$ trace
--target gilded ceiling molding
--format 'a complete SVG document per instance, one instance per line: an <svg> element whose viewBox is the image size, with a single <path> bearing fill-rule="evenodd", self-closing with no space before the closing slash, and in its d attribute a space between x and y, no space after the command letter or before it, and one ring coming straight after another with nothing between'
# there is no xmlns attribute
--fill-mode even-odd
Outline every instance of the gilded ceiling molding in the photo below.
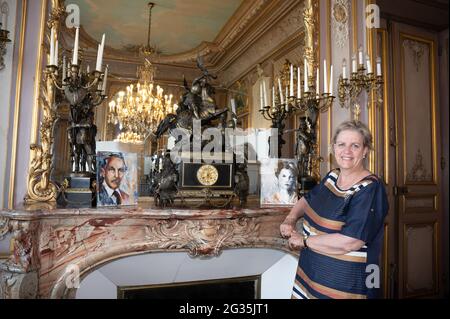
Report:
<svg viewBox="0 0 450 319"><path fill-rule="evenodd" d="M303 2L300 4L297 2L295 7L291 7L287 14L282 19L278 19L276 24L272 26L264 33L260 37L256 39L252 35L248 35L249 39L244 39L238 48L231 54L225 58L216 68L222 72L220 80L225 86L229 86L253 70L256 64L261 63L272 58L277 59L277 56L282 56L286 54L286 50L291 50L297 46L303 46L304 40L302 12L303 12ZM249 45L248 41L255 41Z"/></svg>
<svg viewBox="0 0 450 319"><path fill-rule="evenodd" d="M408 50L413 57L414 63L416 67L416 71L419 72L419 68L421 67L422 63L422 58L425 53L427 50L428 46L425 44L418 41L413 40L409 39L407 39L403 41L403 47Z"/></svg>
<svg viewBox="0 0 450 319"><path fill-rule="evenodd" d="M252 6L245 12L244 16L237 20L237 24L233 26L231 30L225 30L225 35L223 39L219 42L219 46L221 50L225 50L234 40L241 36L243 32L254 19L269 1L267 0L252 0ZM220 33L216 39L221 39L223 31Z"/></svg>
<svg viewBox="0 0 450 319"><path fill-rule="evenodd" d="M334 0L332 7L332 26L334 38L334 42L339 46L337 47L343 48L348 43L349 39L349 0Z"/></svg>

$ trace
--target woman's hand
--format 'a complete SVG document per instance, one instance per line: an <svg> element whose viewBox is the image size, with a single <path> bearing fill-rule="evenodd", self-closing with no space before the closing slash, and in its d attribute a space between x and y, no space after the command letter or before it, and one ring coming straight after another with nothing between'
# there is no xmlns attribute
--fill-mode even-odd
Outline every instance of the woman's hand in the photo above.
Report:
<svg viewBox="0 0 450 319"><path fill-rule="evenodd" d="M288 238L290 237L292 232L294 231L296 222L292 219L286 218L284 222L280 225L280 232L282 237L284 238Z"/></svg>
<svg viewBox="0 0 450 319"><path fill-rule="evenodd" d="M303 240L303 236L297 232L296 231L292 231L291 235L288 242L289 248L292 250L300 250L303 248L304 248Z"/></svg>

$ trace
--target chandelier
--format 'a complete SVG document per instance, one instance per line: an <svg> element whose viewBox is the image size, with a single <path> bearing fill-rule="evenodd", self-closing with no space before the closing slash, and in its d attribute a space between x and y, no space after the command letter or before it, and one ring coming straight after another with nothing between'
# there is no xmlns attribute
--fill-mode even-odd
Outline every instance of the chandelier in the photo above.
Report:
<svg viewBox="0 0 450 319"><path fill-rule="evenodd" d="M147 45L142 47L140 51L144 58L144 66L138 68L138 82L127 86L125 91L121 91L117 94L116 99L111 101L109 105L108 123L118 125L122 132L116 139L120 141L137 143L144 140L149 133L155 129L161 120L174 111L174 107L172 101L173 96L165 94L163 89L159 85L155 85L153 81L155 70L149 58L156 50L150 46L151 22L151 12L154 4L149 2L149 23Z"/></svg>

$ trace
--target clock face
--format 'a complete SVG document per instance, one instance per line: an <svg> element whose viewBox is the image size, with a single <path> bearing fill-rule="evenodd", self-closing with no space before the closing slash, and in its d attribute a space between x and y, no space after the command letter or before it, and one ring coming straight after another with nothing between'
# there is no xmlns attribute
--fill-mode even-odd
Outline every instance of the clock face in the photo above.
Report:
<svg viewBox="0 0 450 319"><path fill-rule="evenodd" d="M214 185L217 181L219 176L218 171L214 166L210 165L203 165L198 169L197 174L197 178L200 183L205 186L210 186Z"/></svg>

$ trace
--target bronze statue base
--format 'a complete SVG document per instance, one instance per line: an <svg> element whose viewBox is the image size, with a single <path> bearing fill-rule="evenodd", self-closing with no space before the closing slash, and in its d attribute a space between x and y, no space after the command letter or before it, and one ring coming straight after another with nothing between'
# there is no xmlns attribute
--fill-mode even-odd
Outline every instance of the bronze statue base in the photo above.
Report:
<svg viewBox="0 0 450 319"><path fill-rule="evenodd" d="M96 207L96 178L94 174L90 173L73 173L68 177L66 178L61 189L60 194L58 198L58 205L62 207L69 208L85 208Z"/></svg>

